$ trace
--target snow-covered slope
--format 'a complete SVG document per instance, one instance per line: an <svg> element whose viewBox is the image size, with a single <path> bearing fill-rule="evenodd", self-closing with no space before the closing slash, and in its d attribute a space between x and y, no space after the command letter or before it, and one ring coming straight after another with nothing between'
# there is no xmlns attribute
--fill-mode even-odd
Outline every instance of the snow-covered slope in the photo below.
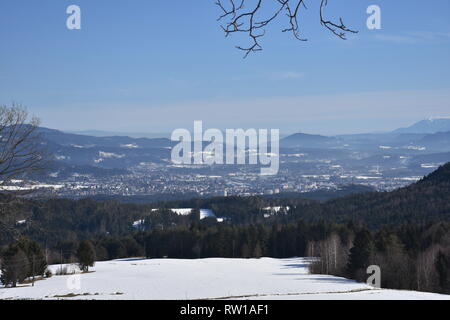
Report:
<svg viewBox="0 0 450 320"><path fill-rule="evenodd" d="M219 258L192 260L162 259L141 260L137 259L117 260L97 263L92 273L72 276L54 276L49 279L36 282L34 288L27 284L25 287L0 289L0 299L173 299L177 300L194 299L388 299L450 299L450 296L410 291L388 290L373 289L367 285L342 278L324 275L313 275L308 273L308 259L301 258L283 259L264 258L260 259L226 259ZM55 271L59 266L50 267Z"/></svg>

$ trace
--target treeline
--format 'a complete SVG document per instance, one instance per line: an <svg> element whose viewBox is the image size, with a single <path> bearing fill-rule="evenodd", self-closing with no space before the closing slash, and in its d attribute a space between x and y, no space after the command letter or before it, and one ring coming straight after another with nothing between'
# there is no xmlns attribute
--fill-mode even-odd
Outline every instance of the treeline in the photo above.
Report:
<svg viewBox="0 0 450 320"><path fill-rule="evenodd" d="M32 200L20 198L15 198L0 194L0 246L8 244L20 236L26 236L37 241L46 247L52 247L63 240L79 241L92 238L101 235L128 235L134 233L133 222L145 218L149 227L164 227L172 225L181 225L189 223L189 217L180 216L172 212L152 211L153 207L149 205L127 204L111 201L96 201L89 199L78 200L60 199Z"/></svg>
<svg viewBox="0 0 450 320"><path fill-rule="evenodd" d="M388 288L450 293L450 223L446 222L425 225L409 224L394 227L388 226L372 231L363 225L354 223L338 224L326 222L310 223L300 221L296 223L267 225L259 224L242 226L224 225L205 226L195 222L189 226L162 228L146 232L138 232L129 236L101 236L90 240L98 260L107 260L130 257L165 258L175 258L186 259L219 257L232 258L257 258L262 257L287 258L295 256L319 258L311 267L312 272L341 276L365 282L368 277L366 271L369 265L378 265L381 269L381 286ZM50 250L53 263L73 263L77 261L77 249L80 245L75 241L65 241Z"/></svg>
<svg viewBox="0 0 450 320"><path fill-rule="evenodd" d="M23 283L26 279L33 278L37 276L44 276L47 270L47 259L40 245L35 241L26 238L23 238L11 244L2 250L0 252L0 271L1 269L0 282L4 285L14 287L19 283Z"/></svg>
<svg viewBox="0 0 450 320"><path fill-rule="evenodd" d="M206 228L197 227L153 231L146 235L146 256L153 258L169 257L176 258L205 258L209 257L254 258L264 257L285 258L296 256L316 257L320 259L312 267L313 272L332 274L365 282L368 276L366 270L369 265L378 265L381 269L381 287L435 292L450 293L450 223L440 223L423 226L412 224L395 227L387 226L372 232L365 226L351 223L343 224L297 222L299 223L281 225L275 224L271 226L255 225L237 227L225 226Z"/></svg>
<svg viewBox="0 0 450 320"><path fill-rule="evenodd" d="M35 277L39 280L45 277L49 278L54 274L48 269L49 257L54 251L45 248L45 251L38 242L22 236L20 239L0 249L0 283L6 287L15 287L19 284L30 282L34 285ZM79 243L75 249L70 255L70 263L77 262L82 272L88 272L90 266L93 266L96 260L96 251L91 241L85 240ZM59 276L67 273L60 267ZM60 262L62 265L63 257L61 248Z"/></svg>
<svg viewBox="0 0 450 320"><path fill-rule="evenodd" d="M328 274L345 277L365 282L368 277L367 268L372 265L379 266L381 273L381 287L387 288L436 292L450 294L450 223L437 223L424 228L417 225L408 225L394 228L387 226L375 232L371 232L365 228L353 233L350 238L341 236L338 232L331 233L327 238L319 241L312 241L308 244L307 255L313 257L319 257L317 261L312 264L310 270L315 273Z"/></svg>

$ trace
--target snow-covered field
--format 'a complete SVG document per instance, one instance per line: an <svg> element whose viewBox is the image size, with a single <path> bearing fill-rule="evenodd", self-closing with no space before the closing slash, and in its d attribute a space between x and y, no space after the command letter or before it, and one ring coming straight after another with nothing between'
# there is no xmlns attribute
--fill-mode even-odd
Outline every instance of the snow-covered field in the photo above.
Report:
<svg viewBox="0 0 450 320"><path fill-rule="evenodd" d="M0 299L157 299L161 300L218 299L381 299L450 299L450 295L443 295L410 291L375 289L365 284L333 276L308 274L308 258L275 259L268 258L256 259L218 259L181 260L177 259L125 259L97 263L91 273L68 276L53 276L52 278L36 282L34 288L27 284L17 288L0 288ZM54 272L60 266L50 266Z"/></svg>

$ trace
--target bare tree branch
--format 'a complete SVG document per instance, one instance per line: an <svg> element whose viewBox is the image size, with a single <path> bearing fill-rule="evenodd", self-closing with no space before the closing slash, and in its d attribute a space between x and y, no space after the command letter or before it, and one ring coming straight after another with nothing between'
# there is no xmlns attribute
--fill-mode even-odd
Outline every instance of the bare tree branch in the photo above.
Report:
<svg viewBox="0 0 450 320"><path fill-rule="evenodd" d="M302 8L307 9L305 0L270 0L274 7L266 17L262 17L263 0L216 0L216 4L222 12L218 19L220 21L226 20L226 22L221 26L224 32L226 37L235 33L243 33L248 35L251 39L251 44L246 47L236 46L236 48L245 52L244 59L251 53L262 50L259 39L265 35L265 27L281 16L287 18L287 26L281 32L291 32L295 39L302 41L307 41L307 39L301 36L299 22L300 11ZM320 7L320 23L335 35L344 40L346 39L346 33L356 33L358 32L346 27L341 17L338 24L324 17L324 8L327 6L328 0L321 0ZM269 0L265 0L266 6Z"/></svg>
<svg viewBox="0 0 450 320"><path fill-rule="evenodd" d="M39 125L39 120L33 116L30 120L27 111L20 105L14 104L10 107L4 106L0 106L0 186L4 186L9 183L14 179L20 177L24 177L29 173L44 169L47 157L40 134L36 130Z"/></svg>
<svg viewBox="0 0 450 320"><path fill-rule="evenodd" d="M324 9L328 2L328 0L321 0L320 13L320 20L322 25L324 26L334 34L340 38L344 40L346 40L346 32L355 33L359 32L358 31L352 30L346 27L344 23L342 18L339 19L339 24L334 23L331 21L325 19L323 13Z"/></svg>

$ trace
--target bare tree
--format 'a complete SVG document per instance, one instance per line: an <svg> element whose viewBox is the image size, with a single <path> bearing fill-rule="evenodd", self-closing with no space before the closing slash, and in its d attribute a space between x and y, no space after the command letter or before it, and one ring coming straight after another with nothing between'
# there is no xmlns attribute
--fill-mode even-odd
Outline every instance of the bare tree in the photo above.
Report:
<svg viewBox="0 0 450 320"><path fill-rule="evenodd" d="M28 174L44 169L47 164L47 154L40 135L37 131L40 121L35 117L30 117L26 109L19 105L15 104L11 106L0 106L0 191L8 190L7 185L14 179L26 179ZM11 189L8 195L2 195L0 202L0 217L4 218L6 214L13 211L15 204L18 200L15 196L29 193L29 190L23 191ZM9 234L13 239L17 239L19 235L13 224L7 223L3 218L0 222L0 229L4 235Z"/></svg>
<svg viewBox="0 0 450 320"><path fill-rule="evenodd" d="M271 0L270 3L265 2L264 6L271 6L267 15L263 17L263 0L216 0L216 5L221 9L222 13L218 19L220 21L227 21L221 26L224 31L226 36L236 33L243 33L248 35L251 39L252 43L247 47L236 46L238 49L245 52L244 58L246 58L250 53L263 50L258 39L265 35L265 27L272 23L281 16L285 18L286 26L281 32L290 32L296 40L307 41L307 39L301 36L299 24L300 11L308 9L304 0ZM319 12L320 24L341 39L346 40L346 33L357 33L357 31L347 28L341 17L338 22L334 22L325 17L325 8L328 4L328 0L321 0Z"/></svg>
<svg viewBox="0 0 450 320"><path fill-rule="evenodd" d="M12 180L18 177L23 177L27 174L44 169L46 159L45 152L45 148L43 148L41 137L37 131L40 122L38 118L34 117L30 117L26 109L19 105L14 104L10 107L6 106L0 106L0 186L7 184Z"/></svg>
<svg viewBox="0 0 450 320"><path fill-rule="evenodd" d="M310 241L308 244L308 255L311 257L319 258L310 265L310 271L313 273L328 274L342 276L344 275L346 265L348 258L348 247L342 245L340 237L337 234L333 233L326 239L321 241Z"/></svg>
<svg viewBox="0 0 450 320"><path fill-rule="evenodd" d="M438 245L432 245L431 247L419 253L416 262L416 282L417 290L422 291L432 291L436 289L437 279L437 274L435 266L435 262L440 248Z"/></svg>

